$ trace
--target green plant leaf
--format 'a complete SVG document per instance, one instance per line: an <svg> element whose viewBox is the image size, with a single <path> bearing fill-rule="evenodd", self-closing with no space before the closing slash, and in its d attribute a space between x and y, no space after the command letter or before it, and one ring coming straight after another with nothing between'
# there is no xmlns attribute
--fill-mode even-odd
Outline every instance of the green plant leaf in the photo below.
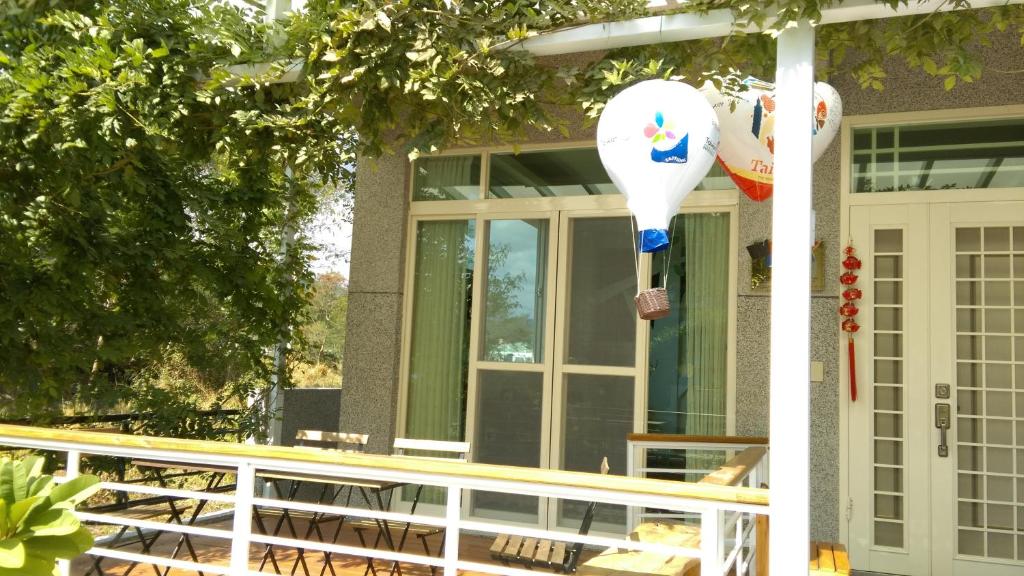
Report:
<svg viewBox="0 0 1024 576"><path fill-rule="evenodd" d="M39 537L46 536L64 536L72 534L79 529L80 523L74 513L67 509L55 508L35 513L28 519L26 528L35 536Z"/></svg>
<svg viewBox="0 0 1024 576"><path fill-rule="evenodd" d="M51 558L72 559L90 549L94 543L93 537L87 528L81 527L74 532L63 536L47 536L33 537L25 542L27 553L31 556L45 558Z"/></svg>
<svg viewBox="0 0 1024 576"><path fill-rule="evenodd" d="M26 550L22 541L17 539L8 539L0 541L0 568L19 568L24 566L26 558Z"/></svg>
<svg viewBox="0 0 1024 576"><path fill-rule="evenodd" d="M75 478L65 483L59 485L53 488L49 495L49 500L56 506L72 508L87 499L94 494L100 489L99 480L96 476L88 475L83 475Z"/></svg>
<svg viewBox="0 0 1024 576"><path fill-rule="evenodd" d="M14 531L18 531L22 528L21 523L34 511L43 506L49 507L49 501L44 497L37 496L24 499L14 503L9 508L8 516L10 528Z"/></svg>

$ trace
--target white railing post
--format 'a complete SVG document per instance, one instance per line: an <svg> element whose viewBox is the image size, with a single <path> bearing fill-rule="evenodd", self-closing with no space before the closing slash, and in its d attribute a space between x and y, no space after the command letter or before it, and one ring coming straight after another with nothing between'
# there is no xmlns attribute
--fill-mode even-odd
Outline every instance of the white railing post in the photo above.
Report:
<svg viewBox="0 0 1024 576"><path fill-rule="evenodd" d="M637 477L637 463L638 453L645 453L645 450L639 450L635 441L627 440L627 477ZM634 506L627 507L627 533L631 533L636 528L638 516L641 510Z"/></svg>
<svg viewBox="0 0 1024 576"><path fill-rule="evenodd" d="M243 462L238 465L237 472L233 521L230 566L233 574L245 574L249 572L249 558L250 538L252 523L252 512L255 484L255 468L251 463Z"/></svg>
<svg viewBox="0 0 1024 576"><path fill-rule="evenodd" d="M80 467L81 455L80 451L72 450L68 450L67 455L65 477L69 480L79 476L80 474ZM58 560L58 569L61 576L70 576L71 562L68 560Z"/></svg>
<svg viewBox="0 0 1024 576"><path fill-rule="evenodd" d="M721 521L723 516L718 508L706 508L701 513L701 576L721 576L722 552L724 545Z"/></svg>
<svg viewBox="0 0 1024 576"><path fill-rule="evenodd" d="M459 557L459 548L461 513L461 503L462 487L455 485L449 485L447 489L446 520L445 526L444 576L457 576L457 572Z"/></svg>
<svg viewBox="0 0 1024 576"><path fill-rule="evenodd" d="M769 559L771 574L790 576L808 573L809 520L810 296L812 177L812 131L815 33L809 22L803 21L782 31L777 41L774 189L780 192L773 197L773 233L771 312L770 409L770 444L772 463L770 470L770 513L772 524Z"/></svg>

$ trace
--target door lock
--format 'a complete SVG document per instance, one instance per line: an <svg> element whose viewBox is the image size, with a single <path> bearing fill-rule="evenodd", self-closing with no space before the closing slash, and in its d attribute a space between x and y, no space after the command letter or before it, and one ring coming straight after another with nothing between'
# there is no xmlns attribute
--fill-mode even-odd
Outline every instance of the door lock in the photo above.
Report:
<svg viewBox="0 0 1024 576"><path fill-rule="evenodd" d="M937 403L935 406L935 426L940 430L940 442L938 446L938 457L948 457L947 432L951 425L951 412L950 403Z"/></svg>

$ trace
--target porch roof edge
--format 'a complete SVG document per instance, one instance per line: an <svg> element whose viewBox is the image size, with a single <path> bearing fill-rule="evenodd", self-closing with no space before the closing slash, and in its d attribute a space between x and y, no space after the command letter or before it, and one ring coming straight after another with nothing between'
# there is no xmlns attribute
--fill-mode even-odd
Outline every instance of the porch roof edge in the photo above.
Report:
<svg viewBox="0 0 1024 576"><path fill-rule="evenodd" d="M674 42L727 36L733 32L734 20L730 11L720 8L704 15L692 14L675 14L646 17L623 21L583 25L541 34L508 46L507 49L526 50L538 56L549 56L669 42ZM1024 0L975 0L968 8L951 5L947 0L927 0L893 9L874 0L847 0L835 6L823 10L821 20L815 24L827 24L908 16L927 13L980 8L1024 3ZM680 7L686 3L669 0L653 0L647 4L651 11L662 11ZM759 32L756 27L748 27L743 32Z"/></svg>

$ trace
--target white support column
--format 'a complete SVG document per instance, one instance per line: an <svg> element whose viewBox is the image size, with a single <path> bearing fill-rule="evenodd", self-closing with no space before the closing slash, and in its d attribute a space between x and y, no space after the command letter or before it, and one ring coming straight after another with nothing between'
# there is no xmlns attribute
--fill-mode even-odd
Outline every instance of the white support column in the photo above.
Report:
<svg viewBox="0 0 1024 576"><path fill-rule="evenodd" d="M814 30L806 21L781 33L777 42L776 101L772 252L770 407L770 506L771 530L769 562L771 574L788 575L809 574L809 434L810 376L809 371L812 159L811 154L814 66Z"/></svg>
<svg viewBox="0 0 1024 576"><path fill-rule="evenodd" d="M700 576L722 576L722 562L724 546L722 529L723 525L723 515L720 509L714 508L708 508L701 511L700 538L701 559L700 570Z"/></svg>

